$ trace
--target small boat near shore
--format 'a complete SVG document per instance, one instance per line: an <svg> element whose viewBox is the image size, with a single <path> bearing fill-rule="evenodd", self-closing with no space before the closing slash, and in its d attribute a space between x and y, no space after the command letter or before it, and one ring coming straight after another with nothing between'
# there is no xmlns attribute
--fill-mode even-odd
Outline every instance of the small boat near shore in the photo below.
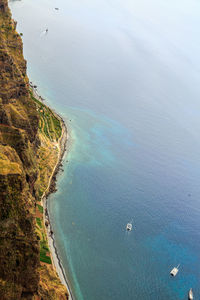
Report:
<svg viewBox="0 0 200 300"><path fill-rule="evenodd" d="M131 231L132 229L132 223L127 223L126 229L127 231Z"/></svg>
<svg viewBox="0 0 200 300"><path fill-rule="evenodd" d="M178 266L173 268L170 273L171 276L175 277L177 274L179 270L179 266L180 266L179 264Z"/></svg>
<svg viewBox="0 0 200 300"><path fill-rule="evenodd" d="M193 294L192 288L191 288L188 293L188 298L189 300L193 300L194 299Z"/></svg>

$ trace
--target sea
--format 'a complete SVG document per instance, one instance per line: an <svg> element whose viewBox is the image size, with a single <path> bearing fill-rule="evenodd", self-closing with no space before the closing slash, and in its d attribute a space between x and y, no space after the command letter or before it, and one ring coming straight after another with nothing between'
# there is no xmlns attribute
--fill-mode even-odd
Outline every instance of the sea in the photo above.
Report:
<svg viewBox="0 0 200 300"><path fill-rule="evenodd" d="M59 174L57 185L57 191L48 198L48 207L59 254L75 300L148 300L187 299L189 288L193 289L195 299L200 299L200 1L196 0L35 0L11 0L9 4L19 32L23 34L24 54L27 61L28 75L45 101L63 117L67 125L69 137L63 164L64 171ZM177 277L170 277L170 270L180 264ZM127 222L132 222L133 228L131 232L126 231Z"/></svg>

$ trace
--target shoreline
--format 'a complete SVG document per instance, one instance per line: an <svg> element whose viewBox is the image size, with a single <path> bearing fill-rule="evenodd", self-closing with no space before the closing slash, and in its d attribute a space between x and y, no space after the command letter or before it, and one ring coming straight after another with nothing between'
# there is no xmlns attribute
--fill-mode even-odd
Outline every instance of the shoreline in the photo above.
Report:
<svg viewBox="0 0 200 300"><path fill-rule="evenodd" d="M64 121L61 116L45 103L46 106L50 108L53 113L61 122L62 132L61 136L58 141L58 157L49 181L48 185L41 198L41 201L43 205L43 221L45 230L48 243L52 260L52 265L56 272L62 284L66 286L69 295L68 300L75 300L72 293L65 271L58 253L53 230L52 231L52 226L47 205L48 196L53 193L57 190L56 188L57 176L62 166L63 158L65 154L67 149L68 133L66 125ZM34 96L38 101L43 102L46 100L40 96L36 90L37 86L34 86L31 81L29 84ZM49 226L45 226L46 221Z"/></svg>

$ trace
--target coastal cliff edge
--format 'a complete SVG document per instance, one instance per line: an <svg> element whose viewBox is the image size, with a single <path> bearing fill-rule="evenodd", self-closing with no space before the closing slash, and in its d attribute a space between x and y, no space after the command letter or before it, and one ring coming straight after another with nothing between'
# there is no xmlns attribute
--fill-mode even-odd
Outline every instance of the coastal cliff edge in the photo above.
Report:
<svg viewBox="0 0 200 300"><path fill-rule="evenodd" d="M37 300L52 299L68 299L69 295L67 289L61 282L52 263L45 228L49 224L43 222L43 207L41 198L49 183L49 178L54 171L59 153L59 140L62 135L62 126L61 121L51 109L34 97L26 72L26 62L23 56L23 46L20 34L16 33L16 22L12 20L7 0L0 0L0 263L0 300L33 299Z"/></svg>

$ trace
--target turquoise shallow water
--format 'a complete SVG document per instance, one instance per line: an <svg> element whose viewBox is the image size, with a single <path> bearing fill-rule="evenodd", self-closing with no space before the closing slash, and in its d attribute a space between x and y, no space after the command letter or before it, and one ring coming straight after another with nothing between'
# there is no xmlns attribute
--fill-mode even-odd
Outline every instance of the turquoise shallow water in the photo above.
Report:
<svg viewBox="0 0 200 300"><path fill-rule="evenodd" d="M23 0L10 3L14 16L18 21L18 30L23 32L24 54L28 61L29 76L38 86L39 91L48 101L65 119L70 132L69 154L65 157L64 170L58 181L58 192L50 196L48 204L60 255L76 299L84 300L175 299L187 299L187 292L192 286L197 300L200 295L200 236L199 229L200 221L199 186L200 174L200 79L199 75L200 65L199 54L200 2L191 0L179 1L145 0L109 1L104 0L70 1L57 0L27 1ZM169 270L180 263L180 271L176 278L170 278ZM134 229L130 234L125 231L126 222L134 219ZM55 11L53 7L59 7L60 11ZM43 33L48 26L48 34Z"/></svg>

